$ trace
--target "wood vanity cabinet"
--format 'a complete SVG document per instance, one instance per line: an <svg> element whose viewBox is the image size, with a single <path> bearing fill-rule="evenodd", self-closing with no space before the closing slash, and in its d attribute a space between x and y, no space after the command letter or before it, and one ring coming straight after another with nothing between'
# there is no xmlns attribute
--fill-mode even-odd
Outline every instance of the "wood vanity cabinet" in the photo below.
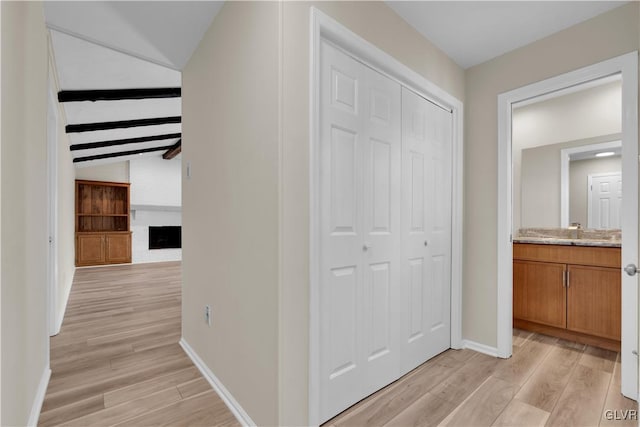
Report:
<svg viewBox="0 0 640 427"><path fill-rule="evenodd" d="M131 240L129 208L129 184L108 182L76 180L76 266L83 266L127 263L131 263Z"/></svg>
<svg viewBox="0 0 640 427"><path fill-rule="evenodd" d="M563 285L565 270L565 265L552 263L514 260L513 269L513 312L515 318L566 329L566 302L567 296Z"/></svg>
<svg viewBox="0 0 640 427"><path fill-rule="evenodd" d="M514 326L610 349L619 349L621 328L621 291L620 248L609 247L571 246L513 243L513 308Z"/></svg>

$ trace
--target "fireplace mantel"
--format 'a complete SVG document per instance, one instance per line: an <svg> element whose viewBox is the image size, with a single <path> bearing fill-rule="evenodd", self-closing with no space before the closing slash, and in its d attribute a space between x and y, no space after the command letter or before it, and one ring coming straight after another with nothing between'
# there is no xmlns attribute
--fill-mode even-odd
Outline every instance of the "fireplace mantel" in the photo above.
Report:
<svg viewBox="0 0 640 427"><path fill-rule="evenodd" d="M150 211L160 211L177 212L181 212L182 208L181 206L159 205L149 205L133 204L129 207L131 211L141 210Z"/></svg>

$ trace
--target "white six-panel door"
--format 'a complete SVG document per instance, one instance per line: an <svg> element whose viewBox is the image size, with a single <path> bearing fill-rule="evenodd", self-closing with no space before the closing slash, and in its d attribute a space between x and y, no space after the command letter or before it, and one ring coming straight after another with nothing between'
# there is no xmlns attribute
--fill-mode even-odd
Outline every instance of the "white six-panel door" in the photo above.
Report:
<svg viewBox="0 0 640 427"><path fill-rule="evenodd" d="M403 255L403 235L408 245L412 236L403 217L406 203L406 161L403 150L404 114L402 103L405 90L396 82L369 68L326 42L321 42L320 100L320 207L320 417L325 421L365 397L400 377L403 373L449 347L450 243L450 202L451 114L434 106L439 112L424 107L425 141L421 144L415 142L416 150L432 146L421 167L422 175L412 175L411 183L423 189L422 206L415 209L422 215L422 234L433 244L421 247L410 256ZM420 302L414 307L408 286L413 276L407 275L406 260L414 261L420 258L424 261L419 274ZM414 325L412 316L420 316L420 331L425 339L415 340L415 346L407 344L407 334Z"/></svg>
<svg viewBox="0 0 640 427"><path fill-rule="evenodd" d="M621 223L622 183L621 172L594 174L588 176L588 228L597 229L621 229Z"/></svg>
<svg viewBox="0 0 640 427"><path fill-rule="evenodd" d="M405 293L403 311L406 315L403 325L402 337L403 349L402 366L403 374L450 347L451 201L451 157L452 119L451 114L404 87L402 93L402 147L403 153L402 180L403 202L402 210L403 248L402 270Z"/></svg>

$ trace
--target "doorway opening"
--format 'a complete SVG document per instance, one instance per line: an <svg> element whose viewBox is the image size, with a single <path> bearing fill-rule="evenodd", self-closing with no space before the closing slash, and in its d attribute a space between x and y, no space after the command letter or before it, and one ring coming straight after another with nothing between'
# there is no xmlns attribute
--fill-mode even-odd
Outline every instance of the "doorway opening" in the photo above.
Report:
<svg viewBox="0 0 640 427"><path fill-rule="evenodd" d="M545 226L560 229L560 183L547 184L543 191L529 191L538 198L537 202L523 202L517 188L522 188L524 177L516 177L515 171L522 168L522 152L517 153L514 144L517 130L514 125L515 112L518 108L546 99L554 98L581 90L587 87L602 84L604 79L621 80L620 123L620 135L605 135L599 139L581 143L604 143L618 139L622 141L621 146L622 191L625 195L621 207L621 230L622 252L615 264L610 266L614 273L610 277L620 280L621 342L622 382L621 392L628 398L638 399L637 316L638 303L637 276L625 274L622 269L623 265L638 263L638 226L637 222L638 206L637 65L637 51L520 88L500 95L498 99L499 154L498 179L498 320L497 328L498 356L505 358L511 357L514 305L514 234L536 216ZM585 272L572 269L568 262L552 274L558 274L560 286L564 287L563 295L569 295L570 278ZM565 229L574 239L581 231L577 225L572 229ZM536 204L540 205L540 200L544 201L539 212L532 212ZM551 174L544 174L539 180L548 180ZM553 163L560 167L558 154ZM536 186L535 179L525 185ZM519 265L517 273L526 275ZM566 300L558 306L567 307ZM574 147L581 144L573 140ZM586 194L586 182L582 188ZM592 123L582 123L586 127Z"/></svg>

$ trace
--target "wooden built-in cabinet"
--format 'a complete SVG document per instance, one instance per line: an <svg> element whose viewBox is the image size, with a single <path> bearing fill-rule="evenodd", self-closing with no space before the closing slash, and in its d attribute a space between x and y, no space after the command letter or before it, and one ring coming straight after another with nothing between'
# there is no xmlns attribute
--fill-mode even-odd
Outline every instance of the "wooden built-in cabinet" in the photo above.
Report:
<svg viewBox="0 0 640 427"><path fill-rule="evenodd" d="M620 247L606 247L570 246L514 243L513 248L513 307L514 327L530 330L619 351L621 328L621 292Z"/></svg>
<svg viewBox="0 0 640 427"><path fill-rule="evenodd" d="M131 263L131 246L129 184L109 182L76 180L76 266L82 266L127 263Z"/></svg>

